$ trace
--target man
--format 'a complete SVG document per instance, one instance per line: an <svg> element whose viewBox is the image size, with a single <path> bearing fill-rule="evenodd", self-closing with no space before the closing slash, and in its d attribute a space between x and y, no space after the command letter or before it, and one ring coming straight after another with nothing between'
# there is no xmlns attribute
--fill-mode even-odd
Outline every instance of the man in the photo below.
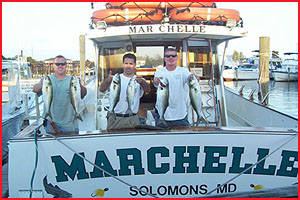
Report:
<svg viewBox="0 0 300 200"><path fill-rule="evenodd" d="M175 126L189 126L188 117L187 99L189 94L187 89L188 87L187 83L194 75L185 68L177 66L177 52L175 48L166 48L164 55L164 59L166 66L156 71L154 77L154 86L157 87L163 78L168 79L169 89L169 103L166 109L163 117L164 117L166 124L160 123L156 125L162 127L166 126L170 127ZM157 111L159 108L157 101L155 107ZM195 77L199 80L198 76ZM158 120L157 118L156 122L157 124Z"/></svg>
<svg viewBox="0 0 300 200"><path fill-rule="evenodd" d="M79 133L79 130L77 121L73 121L75 113L74 109L71 103L70 92L70 84L71 76L66 75L66 71L67 65L65 56L59 55L54 58L54 75L49 75L53 89L53 95L51 104L50 108L50 112L52 117L52 120L48 118L45 128L47 133L54 134L56 133L55 128L59 133L68 134L73 134ZM33 92L38 93L42 92L43 83L44 79L42 77L41 81L33 86ZM87 90L80 82L81 94L81 99L87 94Z"/></svg>
<svg viewBox="0 0 300 200"><path fill-rule="evenodd" d="M108 112L107 119L107 129L133 128L140 124L139 119L137 113L139 108L140 98L143 96L144 92L149 93L150 91L150 85L146 81L146 80L141 77L135 75L136 71L136 55L129 53L123 56L123 72L120 76L121 87L120 91L119 100L114 108L115 109L110 111L112 112ZM132 111L130 113L129 109L127 97L127 87L131 78L134 78L137 84L134 84L134 97L132 105L133 105ZM109 87L113 79L112 73L110 70L108 77L101 83L100 88L100 92L105 92ZM111 92L110 94L110 101L112 101Z"/></svg>

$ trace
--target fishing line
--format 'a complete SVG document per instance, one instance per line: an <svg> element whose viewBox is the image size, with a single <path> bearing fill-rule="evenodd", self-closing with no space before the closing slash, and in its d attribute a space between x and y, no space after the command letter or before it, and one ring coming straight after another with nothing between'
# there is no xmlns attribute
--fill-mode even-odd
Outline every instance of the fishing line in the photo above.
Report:
<svg viewBox="0 0 300 200"><path fill-rule="evenodd" d="M284 146L290 142L298 136L298 134L295 134L295 135L291 137L291 138L281 145L275 149L269 154L264 157L244 170L240 173L234 177L230 179L221 185L220 185L206 194L206 196L208 196L215 191L220 188L237 178L243 174L250 169L251 169L263 161L277 151Z"/></svg>
<svg viewBox="0 0 300 200"><path fill-rule="evenodd" d="M59 139L53 135L46 133L45 134L45 135L50 136L59 142L64 146L70 150L78 156L86 161L93 166L107 174L118 181L126 185L139 191L140 193L149 195L150 196L155 198L159 198L157 196L147 192L140 189L136 186L131 185L131 184L124 181L114 175L110 173L104 169L93 163L89 160L85 158L85 157L78 153L69 146L67 145Z"/></svg>

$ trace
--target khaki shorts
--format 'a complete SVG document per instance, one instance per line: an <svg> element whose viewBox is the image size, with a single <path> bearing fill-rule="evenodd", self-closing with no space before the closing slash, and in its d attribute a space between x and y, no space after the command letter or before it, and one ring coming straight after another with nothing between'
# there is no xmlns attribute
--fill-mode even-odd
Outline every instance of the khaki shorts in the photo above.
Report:
<svg viewBox="0 0 300 200"><path fill-rule="evenodd" d="M133 128L138 125L140 125L139 119L138 115L131 116L129 117L122 117L116 116L113 114L108 114L107 125L107 129L116 129L129 128Z"/></svg>

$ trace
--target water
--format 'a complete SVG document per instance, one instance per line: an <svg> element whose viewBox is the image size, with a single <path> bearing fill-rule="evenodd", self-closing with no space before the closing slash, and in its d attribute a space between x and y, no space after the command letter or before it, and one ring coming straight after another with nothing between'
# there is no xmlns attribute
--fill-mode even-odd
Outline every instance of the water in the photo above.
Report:
<svg viewBox="0 0 300 200"><path fill-rule="evenodd" d="M270 95L269 93L268 107L270 107L281 112L297 118L298 118L298 82L276 82L272 80L269 83L269 89ZM245 86L243 90L244 97L248 97L252 89L256 89L255 94L255 99L257 99L257 92L259 88L259 85L256 80L253 80L249 81L226 81L224 82L225 86L226 86L233 89L237 91L241 88L242 85L246 85Z"/></svg>

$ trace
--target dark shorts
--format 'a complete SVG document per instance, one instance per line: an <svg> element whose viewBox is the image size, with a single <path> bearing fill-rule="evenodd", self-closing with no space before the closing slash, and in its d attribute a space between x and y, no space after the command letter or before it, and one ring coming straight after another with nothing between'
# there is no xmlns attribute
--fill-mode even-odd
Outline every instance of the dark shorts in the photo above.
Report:
<svg viewBox="0 0 300 200"><path fill-rule="evenodd" d="M154 119L155 117L155 122L156 126L164 128L166 127L183 126L190 126L189 121L188 123L188 118L187 114L183 119L168 121L169 120L165 120L166 124L164 123L160 123L158 124L159 119L160 117L156 109L155 110L155 114Z"/></svg>

